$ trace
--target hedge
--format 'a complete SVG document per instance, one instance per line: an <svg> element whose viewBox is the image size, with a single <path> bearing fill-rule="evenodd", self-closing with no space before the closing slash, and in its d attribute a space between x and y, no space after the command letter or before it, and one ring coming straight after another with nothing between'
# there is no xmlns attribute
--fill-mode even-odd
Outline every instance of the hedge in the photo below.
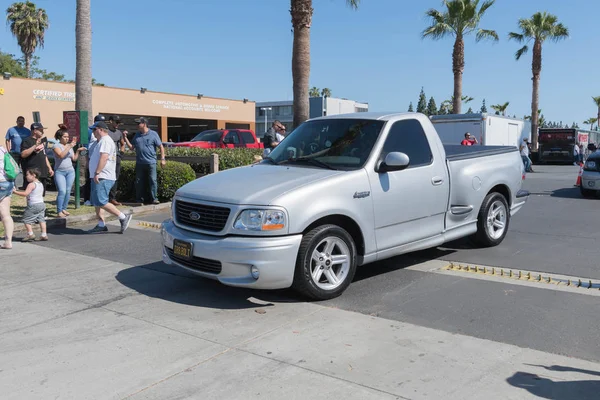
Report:
<svg viewBox="0 0 600 400"><path fill-rule="evenodd" d="M179 162L167 161L164 167L157 165L157 187L158 201L165 202L171 201L175 193L179 188L196 179L195 171L189 165ZM120 174L118 182L118 193L117 198L121 201L136 201L135 182L135 161L122 161Z"/></svg>
<svg viewBox="0 0 600 400"><path fill-rule="evenodd" d="M167 160L171 157L208 157L212 154L217 154L219 157L219 170L221 171L242 166L249 165L255 162L255 156L261 156L264 149L238 148L232 148L224 149L223 148L209 149L176 147L171 148L165 148L167 156ZM209 164L195 164L189 164L196 173L201 174L209 174ZM127 154L135 155L128 152Z"/></svg>

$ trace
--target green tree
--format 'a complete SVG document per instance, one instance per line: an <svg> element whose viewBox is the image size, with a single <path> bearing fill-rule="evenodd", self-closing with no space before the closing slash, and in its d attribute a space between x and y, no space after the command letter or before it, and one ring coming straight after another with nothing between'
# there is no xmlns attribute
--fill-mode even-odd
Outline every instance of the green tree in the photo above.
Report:
<svg viewBox="0 0 600 400"><path fill-rule="evenodd" d="M310 31L313 13L312 0L290 0L290 12L293 31L292 66L293 90L294 95L293 102L293 112L294 116L293 125L296 127L309 118L309 96L310 60ZM358 8L360 0L346 0L346 4L354 9Z"/></svg>
<svg viewBox="0 0 600 400"><path fill-rule="evenodd" d="M327 88L323 88L325 89L322 89L321 94L322 97L331 97L331 89Z"/></svg>
<svg viewBox="0 0 600 400"><path fill-rule="evenodd" d="M470 106L468 110L467 109L467 114L473 114L474 112L472 108Z"/></svg>
<svg viewBox="0 0 600 400"><path fill-rule="evenodd" d="M43 48L45 32L49 25L48 17L44 9L37 8L35 4L30 1L24 2L17 2L11 5L6 11L6 19L12 34L17 40L23 54L25 61L26 76L31 78L31 60L34 53L37 48Z"/></svg>
<svg viewBox="0 0 600 400"><path fill-rule="evenodd" d="M427 112L427 101L423 87L422 88L419 96L419 100L417 106L416 112L426 114Z"/></svg>
<svg viewBox="0 0 600 400"><path fill-rule="evenodd" d="M457 114L461 114L462 82L462 78L465 64L464 37L476 31L476 42L485 39L491 39L498 42L498 36L496 32L492 30L479 29L480 22L487 10L494 4L495 0L485 0L478 9L480 0L444 0L443 3L446 8L442 11L431 9L425 13L431 20L431 25L422 32L422 38L429 37L435 40L441 39L449 36L454 37L454 45L452 57L452 68L454 76L454 96L453 111Z"/></svg>
<svg viewBox="0 0 600 400"><path fill-rule="evenodd" d="M427 114L430 115L437 115L438 113L438 109L435 101L433 97L430 97L430 98L427 109Z"/></svg>
<svg viewBox="0 0 600 400"><path fill-rule="evenodd" d="M444 115L451 114L452 112L452 103L450 100L446 100L441 103L440 108L438 114L440 115Z"/></svg>
<svg viewBox="0 0 600 400"><path fill-rule="evenodd" d="M590 126L590 130L593 130L593 127L596 122L598 122L598 118L594 117L592 117L587 120L582 122L585 124L589 124Z"/></svg>
<svg viewBox="0 0 600 400"><path fill-rule="evenodd" d="M515 53L515 58L518 60L529 51L528 43L533 40L532 75L532 100L531 104L532 124L532 130L535 134L532 135L532 148L537 151L538 141L537 129L539 121L537 115L539 104L539 85L542 67L542 49L543 43L547 40L557 41L568 38L569 32L567 28L561 23L559 23L557 17L551 14L544 12L538 12L528 19L520 19L518 23L520 31L519 33L512 32L508 34L510 39L526 44Z"/></svg>
<svg viewBox="0 0 600 400"><path fill-rule="evenodd" d="M26 77L27 75L24 66L16 59L14 55L8 53L0 52L0 72L6 72L10 74L15 77Z"/></svg>
<svg viewBox="0 0 600 400"><path fill-rule="evenodd" d="M319 97L321 96L321 92L319 88L315 87L312 87L309 91L309 97Z"/></svg>
<svg viewBox="0 0 600 400"><path fill-rule="evenodd" d="M597 117L600 122L600 96L596 96L598 97L592 97L593 100L597 108L598 112Z"/></svg>
<svg viewBox="0 0 600 400"><path fill-rule="evenodd" d="M88 112L88 122L90 126L93 120L92 109L92 69L91 60L92 40L91 19L90 0L77 0L76 7L76 77L75 81L76 97L76 102L75 107L77 111L84 110Z"/></svg>
<svg viewBox="0 0 600 400"><path fill-rule="evenodd" d="M509 102L506 102L502 104L492 105L491 108L494 109L497 113L497 114L505 116L506 115L506 111L509 105Z"/></svg>
<svg viewBox="0 0 600 400"><path fill-rule="evenodd" d="M485 99L483 99L482 104L480 111L480 113L487 113L488 111L486 105L486 103Z"/></svg>
<svg viewBox="0 0 600 400"><path fill-rule="evenodd" d="M411 101L408 108L408 112L414 112L414 109L413 104Z"/></svg>

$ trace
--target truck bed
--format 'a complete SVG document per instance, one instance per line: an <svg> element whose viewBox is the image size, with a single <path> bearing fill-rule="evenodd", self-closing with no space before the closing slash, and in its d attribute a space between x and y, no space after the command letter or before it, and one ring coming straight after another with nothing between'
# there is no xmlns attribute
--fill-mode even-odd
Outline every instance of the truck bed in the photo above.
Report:
<svg viewBox="0 0 600 400"><path fill-rule="evenodd" d="M444 145L447 161L453 161L477 158L488 156L503 154L514 152L518 152L517 148L513 146L486 146L476 145L472 146L452 145Z"/></svg>

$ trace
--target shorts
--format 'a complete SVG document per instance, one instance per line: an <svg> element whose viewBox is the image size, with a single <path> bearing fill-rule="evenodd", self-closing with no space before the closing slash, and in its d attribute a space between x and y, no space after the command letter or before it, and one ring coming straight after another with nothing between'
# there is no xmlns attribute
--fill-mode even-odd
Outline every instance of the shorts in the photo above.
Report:
<svg viewBox="0 0 600 400"><path fill-rule="evenodd" d="M7 197L11 197L13 190L14 186L14 182L12 181L2 181L4 182L0 182L0 201L4 200Z"/></svg>
<svg viewBox="0 0 600 400"><path fill-rule="evenodd" d="M109 195L110 191L115 183L115 181L111 180L104 179L100 180L98 184L91 178L91 194L90 199L93 206L97 207L101 207L106 205L109 201Z"/></svg>
<svg viewBox="0 0 600 400"><path fill-rule="evenodd" d="M26 224L43 223L45 222L45 210L46 208L45 203L34 203L36 204L29 205L25 208L22 220L22 222Z"/></svg>

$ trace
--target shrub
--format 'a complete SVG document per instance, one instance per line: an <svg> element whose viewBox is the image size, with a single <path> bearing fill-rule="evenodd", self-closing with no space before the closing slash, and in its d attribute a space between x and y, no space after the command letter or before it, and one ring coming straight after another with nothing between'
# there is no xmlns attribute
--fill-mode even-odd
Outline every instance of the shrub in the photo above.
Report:
<svg viewBox="0 0 600 400"><path fill-rule="evenodd" d="M188 148L182 147L165 148L167 155L167 160L171 157L210 157L211 154L218 154L219 158L219 171L252 164L256 155L262 155L263 149L238 148L230 149L224 149L220 148L214 149ZM192 163L189 164L196 173L201 174L209 174L209 164L202 164Z"/></svg>
<svg viewBox="0 0 600 400"><path fill-rule="evenodd" d="M157 166L157 192L159 201L164 202L171 201L176 191L184 185L196 179L195 171L188 165L183 163L171 161L167 161L165 167L161 167L159 163ZM124 201L134 201L136 196L135 189L135 161L121 161L121 170L118 182L118 199Z"/></svg>

